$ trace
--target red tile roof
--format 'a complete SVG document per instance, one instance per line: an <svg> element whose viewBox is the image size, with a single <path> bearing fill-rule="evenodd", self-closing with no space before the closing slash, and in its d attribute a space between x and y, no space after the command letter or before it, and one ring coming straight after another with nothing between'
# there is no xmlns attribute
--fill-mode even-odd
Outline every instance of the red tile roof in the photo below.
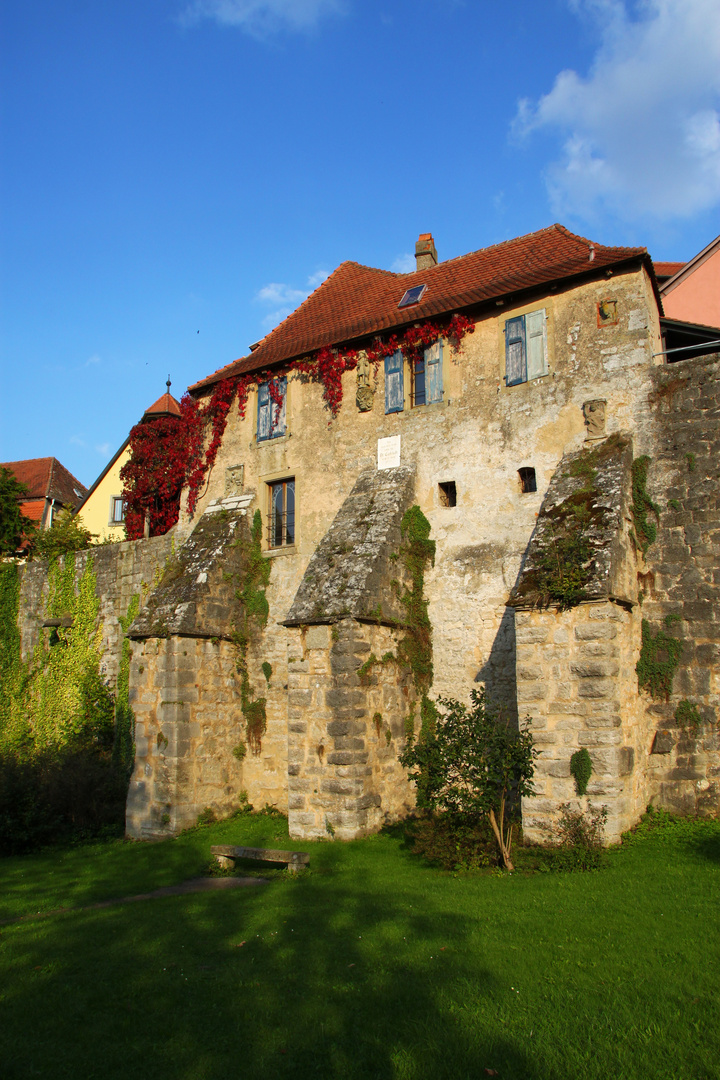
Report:
<svg viewBox="0 0 720 1080"><path fill-rule="evenodd" d="M9 469L21 483L26 485L29 495L36 498L52 498L63 504L76 508L85 496L87 490L54 456L13 462L0 463L0 468Z"/></svg>
<svg viewBox="0 0 720 1080"><path fill-rule="evenodd" d="M263 339L251 354L226 366L189 388L197 392L228 376L257 371L309 353L327 344L338 344L407 325L424 318L442 315L537 286L542 286L637 259L644 259L652 276L652 264L645 248L606 247L574 234L560 224L407 274L400 274L344 261L297 309ZM397 307L405 290L420 284L428 285L419 304L399 311Z"/></svg>
<svg viewBox="0 0 720 1080"><path fill-rule="evenodd" d="M143 418L156 415L168 415L166 414L181 416L181 409L179 404L175 398L167 391L145 411Z"/></svg>
<svg viewBox="0 0 720 1080"><path fill-rule="evenodd" d="M21 511L24 516L29 519L39 523L42 519L45 507L45 499L36 499L31 501L25 501L21 503Z"/></svg>
<svg viewBox="0 0 720 1080"><path fill-rule="evenodd" d="M683 262L670 262L654 261L654 266L655 272L658 278L668 278L673 276L686 264Z"/></svg>

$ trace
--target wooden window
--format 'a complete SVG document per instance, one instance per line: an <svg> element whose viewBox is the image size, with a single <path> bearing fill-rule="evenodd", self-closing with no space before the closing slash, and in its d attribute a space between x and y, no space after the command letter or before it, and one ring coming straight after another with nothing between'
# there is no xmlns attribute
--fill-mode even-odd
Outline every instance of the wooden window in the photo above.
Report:
<svg viewBox="0 0 720 1080"><path fill-rule="evenodd" d="M294 477L268 483L269 501L268 524L268 548L276 548L294 545L295 541L295 484Z"/></svg>
<svg viewBox="0 0 720 1080"><path fill-rule="evenodd" d="M124 499L121 497L112 497L111 502L110 525L118 525L123 523L125 518L125 508Z"/></svg>
<svg viewBox="0 0 720 1080"><path fill-rule="evenodd" d="M403 353L398 349L393 355L385 357L385 410L386 414L403 411L404 407L404 387L403 364Z"/></svg>
<svg viewBox="0 0 720 1080"><path fill-rule="evenodd" d="M548 373L547 346L547 324L545 308L521 316L510 318L505 322L506 385L510 386L533 380Z"/></svg>
<svg viewBox="0 0 720 1080"><path fill-rule="evenodd" d="M414 361L413 366L413 407L443 401L442 352L442 342L438 341L425 349L422 358Z"/></svg>
<svg viewBox="0 0 720 1080"><path fill-rule="evenodd" d="M287 380L284 376L274 381L283 400L280 406L271 399L268 381L258 384L258 404L257 441L264 441L284 435L286 431L286 406Z"/></svg>

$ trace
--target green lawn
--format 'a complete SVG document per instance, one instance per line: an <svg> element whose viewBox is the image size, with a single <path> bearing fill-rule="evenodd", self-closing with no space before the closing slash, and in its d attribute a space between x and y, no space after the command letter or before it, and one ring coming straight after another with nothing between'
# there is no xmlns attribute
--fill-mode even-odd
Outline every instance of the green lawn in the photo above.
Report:
<svg viewBox="0 0 720 1080"><path fill-rule="evenodd" d="M0 1077L214 1080L218 1078L332 1077L472 1080L496 1073L501 1079L706 1080L720 1076L720 940L717 923L720 888L720 823L678 823L646 832L610 855L607 869L591 874L450 874L422 865L396 836L383 835L352 843L293 844L311 852L311 871L295 879L278 871L264 887L171 897L88 911L75 910L0 926ZM246 815L160 844L108 843L0 861L0 921L147 891L205 872L211 843L288 844L283 820Z"/></svg>

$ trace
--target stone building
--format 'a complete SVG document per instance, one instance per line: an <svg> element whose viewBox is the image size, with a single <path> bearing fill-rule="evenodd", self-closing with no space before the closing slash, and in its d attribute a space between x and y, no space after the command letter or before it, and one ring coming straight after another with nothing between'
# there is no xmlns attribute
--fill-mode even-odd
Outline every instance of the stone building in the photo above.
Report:
<svg viewBox="0 0 720 1080"><path fill-rule="evenodd" d="M512 718L530 716L539 753L536 796L522 809L527 836L546 837L562 802L607 804L610 840L634 822L650 800L688 812L716 812L720 803L717 728L718 676L718 361L714 356L663 364L658 284L646 249L605 247L557 226L441 263L429 233L417 241L417 271L404 275L345 262L291 315L241 359L190 388L202 401L226 380L236 391L219 451L191 519L184 508L174 534L175 550L132 626L131 698L136 718L136 764L128 798L127 831L137 837L170 834L194 822L205 807L228 812L245 792L256 807L269 803L288 812L292 836L352 838L410 810L415 794L397 760L411 724L416 728L429 674L412 663L413 612L427 601L434 674L429 696L465 698L480 685ZM427 521L435 551L419 578L407 555L409 522ZM585 747L593 769L586 795L577 795L570 757Z"/></svg>

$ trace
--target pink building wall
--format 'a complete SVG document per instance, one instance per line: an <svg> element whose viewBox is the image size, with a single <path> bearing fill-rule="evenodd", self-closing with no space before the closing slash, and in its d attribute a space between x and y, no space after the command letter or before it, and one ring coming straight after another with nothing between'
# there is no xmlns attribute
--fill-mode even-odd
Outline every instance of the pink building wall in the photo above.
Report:
<svg viewBox="0 0 720 1080"><path fill-rule="evenodd" d="M707 257L700 261L685 274L673 288L666 292L661 289L665 317L720 328L720 237Z"/></svg>

